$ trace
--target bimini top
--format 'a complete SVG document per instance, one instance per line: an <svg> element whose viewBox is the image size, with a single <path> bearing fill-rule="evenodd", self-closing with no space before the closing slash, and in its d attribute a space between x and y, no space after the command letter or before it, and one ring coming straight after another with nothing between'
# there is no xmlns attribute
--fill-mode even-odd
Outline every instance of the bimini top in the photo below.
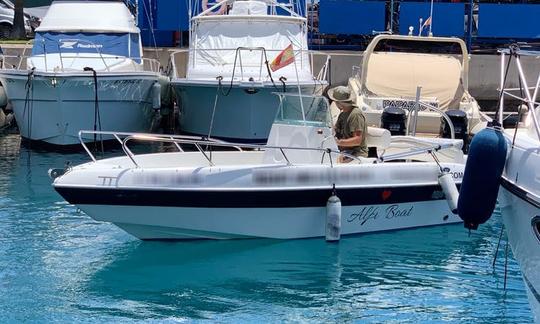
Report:
<svg viewBox="0 0 540 324"><path fill-rule="evenodd" d="M415 98L417 86L422 86L422 96L437 98L439 102L439 108L444 109L458 105L464 95L468 95L468 54L464 41L455 38L405 36L393 35L379 35L373 39L364 53L361 84L362 90L370 95L381 97Z"/></svg>
<svg viewBox="0 0 540 324"><path fill-rule="evenodd" d="M41 24L35 31L40 32L90 32L113 33L139 33L139 29L136 26L134 18L123 2L117 1L77 1L54 1L49 8Z"/></svg>

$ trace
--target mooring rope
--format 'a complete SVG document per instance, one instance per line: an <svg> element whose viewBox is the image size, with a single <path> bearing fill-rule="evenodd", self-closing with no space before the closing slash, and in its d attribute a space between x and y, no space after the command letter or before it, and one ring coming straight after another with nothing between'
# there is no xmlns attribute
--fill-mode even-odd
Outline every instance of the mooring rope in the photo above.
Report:
<svg viewBox="0 0 540 324"><path fill-rule="evenodd" d="M28 118L26 122L28 130L28 139L32 141L32 131L33 109L33 82L35 67L34 67L29 71L25 85L26 92L25 97L23 113L23 123L24 121L28 110Z"/></svg>
<svg viewBox="0 0 540 324"><path fill-rule="evenodd" d="M93 137L95 151L97 151L97 136L96 132L98 127L100 132L100 141L101 151L104 155L104 147L103 140L101 132L102 130L100 112L99 106L98 89L98 85L97 72L93 68L89 67L84 67L83 70L86 71L92 71L93 75L94 91L94 123L93 127L94 133L94 139Z"/></svg>

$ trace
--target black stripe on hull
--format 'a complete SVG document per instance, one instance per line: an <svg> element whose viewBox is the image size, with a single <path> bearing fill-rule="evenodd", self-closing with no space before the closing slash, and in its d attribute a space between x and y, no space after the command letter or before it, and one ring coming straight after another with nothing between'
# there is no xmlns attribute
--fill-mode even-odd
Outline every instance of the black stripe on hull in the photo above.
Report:
<svg viewBox="0 0 540 324"><path fill-rule="evenodd" d="M539 203L527 196L527 191L515 185L515 184L508 180L503 177L501 179L501 186L517 197L537 208L540 208L540 203Z"/></svg>
<svg viewBox="0 0 540 324"><path fill-rule="evenodd" d="M137 189L89 188L55 187L56 191L71 204L100 205L149 206L178 207L223 208L283 208L306 207L324 207L332 193L332 189L286 190L260 190L238 191L200 190L159 190ZM357 188L337 189L337 195L344 206L391 204L438 200L444 199L444 195L440 186L436 185L428 185L426 186L415 186L379 188Z"/></svg>
<svg viewBox="0 0 540 324"><path fill-rule="evenodd" d="M526 277L524 273L523 278L524 276L524 280L531 292L534 297L539 304L540 302L540 294L534 287L527 277Z"/></svg>

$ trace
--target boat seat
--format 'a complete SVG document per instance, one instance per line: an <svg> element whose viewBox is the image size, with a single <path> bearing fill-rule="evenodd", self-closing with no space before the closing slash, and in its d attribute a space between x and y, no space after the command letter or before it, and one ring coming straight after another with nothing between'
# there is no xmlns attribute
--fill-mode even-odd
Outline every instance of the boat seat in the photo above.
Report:
<svg viewBox="0 0 540 324"><path fill-rule="evenodd" d="M229 15L267 15L267 3L260 1L235 1Z"/></svg>
<svg viewBox="0 0 540 324"><path fill-rule="evenodd" d="M373 127L368 127L367 132L366 143L367 147L375 147L378 149L385 149L390 146L391 140L391 134L389 130L383 128Z"/></svg>

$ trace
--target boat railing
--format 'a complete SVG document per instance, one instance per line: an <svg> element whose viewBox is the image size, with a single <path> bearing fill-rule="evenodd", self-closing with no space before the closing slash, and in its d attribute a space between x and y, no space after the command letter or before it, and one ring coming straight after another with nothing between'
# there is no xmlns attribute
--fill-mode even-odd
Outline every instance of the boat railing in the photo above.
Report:
<svg viewBox="0 0 540 324"><path fill-rule="evenodd" d="M73 72L73 68L65 67L65 60L71 60L70 65L76 60L94 60L99 59L103 64L106 71L110 71L113 66L118 64L119 60L130 63L134 69L138 68L140 65L136 63L136 60L141 60L144 71L159 72L161 68L159 61L155 59L136 57L104 55L95 44L87 40L75 39L64 39L61 41L76 41L87 44L94 47L98 56L92 55L81 55L84 53L68 53L62 52L60 44L58 46L58 52L50 53L46 51L45 41L41 41L43 48L43 60L45 72ZM31 60L38 57L27 53L28 49L35 46L33 39L27 42L21 55L4 55L3 68L9 69L24 70L28 68L29 64L34 65ZM52 54L58 54L60 66L49 66L48 56ZM59 62L55 60L55 63Z"/></svg>
<svg viewBox="0 0 540 324"><path fill-rule="evenodd" d="M413 136L416 136L416 132L418 117L418 113L421 107L425 109L433 111L439 113L445 120L449 126L451 139L455 139L455 131L453 123L445 111L439 108L425 102L421 102L421 87L418 85L415 100L415 104L412 110L409 110L409 114L412 115L408 118L407 129L407 136L409 133Z"/></svg>
<svg viewBox="0 0 540 324"><path fill-rule="evenodd" d="M209 166L215 166L215 161L213 155L212 147L216 147L233 149L241 151L245 149L252 150L267 150L271 149L279 151L286 162L287 165L294 165L287 155L287 151L313 151L322 153L320 163L324 165L326 154L332 168L334 164L332 157L332 153L335 156L343 156L357 162L362 163L362 158L343 152L329 148L322 147L324 143L321 143L321 147L302 147L280 146L226 142L215 139L180 135L153 134L104 131L81 130L79 133L79 139L84 149L94 163L98 161L84 141L83 135L104 136L111 136L119 142L125 155L127 156L136 168L141 167L136 160L136 156L128 145L131 141L148 142L171 143L175 145L179 152L185 152L181 145L189 145L194 146L199 153L203 155ZM381 156L372 162L381 163L385 162L417 155L423 153L433 153L445 149L453 148L455 144L451 142L445 143L430 143L427 141L416 142L421 147L413 147L407 151L398 153Z"/></svg>
<svg viewBox="0 0 540 324"><path fill-rule="evenodd" d="M299 7L301 2L295 1L296 2L290 1L287 2L285 1L267 0L263 1L268 5L270 15L278 15L278 11L285 13L293 17L303 17L298 13L302 11L300 7ZM215 15L216 10L221 10L223 6L227 7L238 0L227 0L219 1L219 0L214 3L215 4L207 5L206 8L203 5L203 10L195 15L195 17L202 16ZM199 6L195 6L195 10Z"/></svg>
<svg viewBox="0 0 540 324"><path fill-rule="evenodd" d="M536 51L521 51L518 46L513 45L508 49L499 51L501 54L500 77L500 93L501 91L498 110L498 120L501 126L503 125L504 117L504 112L505 96L518 100L526 106L530 117L532 120L532 126L537 137L540 141L540 122L537 115L537 108L540 107L540 102L536 101L540 90L540 73L539 73L534 87L530 87L522 66L520 58L522 55L540 57L540 52ZM505 88L507 75L510 65L510 60L514 57L519 79L520 88ZM507 62L506 60L506 55L510 56ZM514 94L514 92L519 92L520 95ZM534 90L532 94L530 90ZM505 67L506 63L509 65Z"/></svg>
<svg viewBox="0 0 540 324"><path fill-rule="evenodd" d="M351 78L356 79L358 81L360 81L362 69L361 66L352 66L352 69Z"/></svg>
<svg viewBox="0 0 540 324"><path fill-rule="evenodd" d="M238 47L236 48L202 49L184 49L175 51L170 54L171 76L177 78L187 75L187 69L197 69L197 58L200 57L209 62L216 61L212 65L222 70L230 66L230 74L244 81L247 69L258 70L258 79L254 79L251 73L247 78L251 81L262 81L272 76L270 69L270 58L283 50L271 49L267 49L264 47ZM330 55L321 52L309 50L300 49L294 50L296 59L293 63L296 71L303 70L308 66L313 77L318 81L327 81L329 76ZM234 60L231 62L224 62L216 63L222 60L220 54L227 52L234 52ZM182 59L186 62L183 71L185 73L179 73L179 67L177 64L177 56L184 55ZM316 73L314 70L314 61L322 58L321 67ZM309 62L305 61L305 54L308 54ZM256 59L253 59L253 53L258 53ZM216 74L221 72L216 69ZM246 55L251 56L246 59Z"/></svg>

